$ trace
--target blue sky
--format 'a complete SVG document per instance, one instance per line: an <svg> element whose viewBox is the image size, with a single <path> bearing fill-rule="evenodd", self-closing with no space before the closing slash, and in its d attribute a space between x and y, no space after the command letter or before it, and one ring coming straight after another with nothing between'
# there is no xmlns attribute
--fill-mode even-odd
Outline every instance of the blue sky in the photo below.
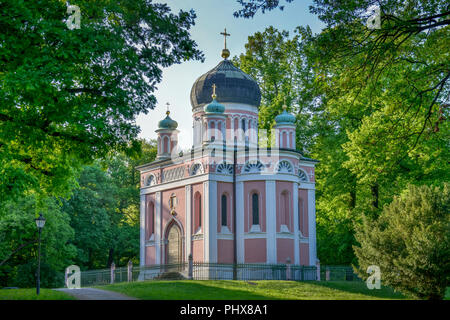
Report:
<svg viewBox="0 0 450 320"><path fill-rule="evenodd" d="M171 7L172 11L177 12L181 9L186 10L194 9L197 15L196 24L191 29L191 36L197 43L200 50L205 54L205 62L191 61L169 67L163 69L163 79L155 93L158 102L157 107L146 115L142 114L138 116L137 123L141 129L139 137L149 139L156 138L157 123L165 117L166 103L170 103L171 117L178 122L178 128L181 132L179 136L179 144L182 149L188 149L192 144L192 115L189 95L192 85L198 77L216 66L222 59L220 55L223 48L223 37L219 34L226 28L231 35L227 40L227 46L231 53L231 57L243 53L248 37L258 31L262 31L271 25L280 30L286 30L292 33L295 28L300 25L304 26L309 25L314 33L319 32L324 26L317 17L309 12L309 6L313 1L298 0L286 5L284 12L277 9L263 14L259 13L252 19L234 18L233 14L239 7L235 0L171 0L166 2Z"/></svg>

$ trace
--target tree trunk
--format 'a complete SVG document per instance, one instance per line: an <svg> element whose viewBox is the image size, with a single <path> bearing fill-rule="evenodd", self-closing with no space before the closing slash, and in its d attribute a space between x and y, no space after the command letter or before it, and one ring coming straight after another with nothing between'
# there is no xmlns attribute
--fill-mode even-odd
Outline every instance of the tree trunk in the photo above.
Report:
<svg viewBox="0 0 450 320"><path fill-rule="evenodd" d="M371 186L371 190L373 198L373 200L372 204L375 209L378 209L379 191L378 184L376 183Z"/></svg>
<svg viewBox="0 0 450 320"><path fill-rule="evenodd" d="M113 258L114 253L114 249L112 248L110 248L109 251L108 259L106 268L109 268L113 262L114 260L114 256Z"/></svg>

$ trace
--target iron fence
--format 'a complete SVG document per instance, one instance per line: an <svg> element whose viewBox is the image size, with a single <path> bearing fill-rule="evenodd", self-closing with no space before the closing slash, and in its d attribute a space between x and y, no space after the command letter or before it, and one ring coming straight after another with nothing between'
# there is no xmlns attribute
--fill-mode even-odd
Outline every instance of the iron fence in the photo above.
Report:
<svg viewBox="0 0 450 320"><path fill-rule="evenodd" d="M327 266L325 265L320 267L320 279L323 281L362 281L362 279L356 274L351 266Z"/></svg>
<svg viewBox="0 0 450 320"><path fill-rule="evenodd" d="M106 285L113 283L130 282L148 280L174 280L183 279L206 280L230 280L234 279L247 281L252 280L278 280L311 281L317 280L326 281L356 281L360 280L351 267L347 266L320 266L319 269L315 266L309 266L286 264L229 264L198 262L195 262L191 261L177 264L170 264L143 266L139 266L133 267L131 263L126 267L114 267L107 269L84 271L81 272L81 287Z"/></svg>
<svg viewBox="0 0 450 320"><path fill-rule="evenodd" d="M309 280L316 280L316 267L312 266L306 266L282 264L224 264L197 262L193 262L193 279L200 280L230 280L234 279L241 280L296 280L300 281Z"/></svg>

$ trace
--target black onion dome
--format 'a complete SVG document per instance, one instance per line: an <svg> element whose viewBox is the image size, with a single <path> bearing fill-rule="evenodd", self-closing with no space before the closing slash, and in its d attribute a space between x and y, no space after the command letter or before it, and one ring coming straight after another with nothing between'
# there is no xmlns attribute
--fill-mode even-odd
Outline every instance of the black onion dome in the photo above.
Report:
<svg viewBox="0 0 450 320"><path fill-rule="evenodd" d="M259 86L253 78L238 68L233 65L231 61L227 60L223 60L213 69L199 77L195 82L191 90L191 104L193 108L202 107L211 102L212 87L213 83L217 86L216 91L217 101L221 103L227 102L247 104L259 107L261 99L261 92Z"/></svg>

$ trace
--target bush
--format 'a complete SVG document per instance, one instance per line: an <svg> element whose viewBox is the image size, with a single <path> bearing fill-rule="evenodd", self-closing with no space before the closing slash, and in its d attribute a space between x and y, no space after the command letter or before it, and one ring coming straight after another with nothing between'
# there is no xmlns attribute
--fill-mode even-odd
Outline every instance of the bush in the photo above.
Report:
<svg viewBox="0 0 450 320"><path fill-rule="evenodd" d="M37 261L33 260L26 264L21 265L17 267L17 273L15 277L13 282L14 286L17 286L23 288L31 288L36 286ZM41 260L40 281L40 286L43 288L58 288L64 286L64 273L55 271L50 265L42 261Z"/></svg>
<svg viewBox="0 0 450 320"><path fill-rule="evenodd" d="M380 267L382 284L388 285L404 293L423 299L442 299L445 295L446 288L449 284L450 272L450 243L449 184L444 184L442 188L423 186L419 187L411 186L399 197L395 197L392 203L384 207L380 217L375 221L365 217L361 226L356 228L356 239L361 247L353 247L359 263L358 274L365 279L369 276L366 272L368 265L376 265Z"/></svg>

